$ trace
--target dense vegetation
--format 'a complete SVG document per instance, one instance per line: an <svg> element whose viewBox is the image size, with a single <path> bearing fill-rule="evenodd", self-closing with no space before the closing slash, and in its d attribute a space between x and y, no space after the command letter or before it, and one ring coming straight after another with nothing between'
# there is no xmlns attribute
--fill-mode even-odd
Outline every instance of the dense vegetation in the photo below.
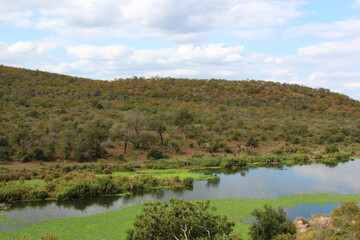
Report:
<svg viewBox="0 0 360 240"><path fill-rule="evenodd" d="M216 155L252 155L272 153L303 153L313 157L317 154L332 153L344 150L350 153L357 153L360 140L360 103L340 94L333 93L326 89L314 89L302 86L260 81L238 81L159 78L142 78L116 79L112 81L100 81L10 67L0 66L0 135L0 158L1 162L16 161L21 162L67 160L82 162L103 158L116 161L141 161L145 159L160 159L168 157Z"/></svg>
<svg viewBox="0 0 360 240"><path fill-rule="evenodd" d="M128 229L127 234L127 240L135 240L139 239L150 240L156 239L160 240L165 239L217 239L221 240L230 239L241 239L241 237L233 235L229 236L235 223L229 222L226 215L220 216L213 213L216 209L210 205L210 201L186 201L182 199L177 199L173 197L167 202L145 202L141 213L138 214L133 224L134 228Z"/></svg>

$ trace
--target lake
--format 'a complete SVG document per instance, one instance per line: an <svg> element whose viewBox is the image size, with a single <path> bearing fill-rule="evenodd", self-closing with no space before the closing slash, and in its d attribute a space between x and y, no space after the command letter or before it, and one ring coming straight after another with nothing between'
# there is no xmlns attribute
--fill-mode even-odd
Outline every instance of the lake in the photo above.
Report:
<svg viewBox="0 0 360 240"><path fill-rule="evenodd" d="M16 219L23 219L27 222L37 222L50 219L92 215L114 210L118 210L124 207L142 203L143 201L152 200L158 200L162 201L167 200L172 196L181 197L187 200L200 199L224 199L231 198L235 199L246 198L272 198L282 195L289 195L306 193L310 194L315 193L327 193L360 194L360 159L344 163L340 163L336 166L331 167L320 164L307 165L277 168L266 168L264 167L239 171L227 172L216 170L206 170L198 173L201 174L212 174L218 176L219 178L195 182L192 189L162 189L150 192L137 194L125 197L105 197L93 199L60 202L50 201L23 202L14 204L9 211L0 210L0 214ZM292 218L299 216L309 217L313 214L318 213L328 213L338 204L328 204L322 207L316 206L299 204L295 208L289 209L285 209L289 217Z"/></svg>

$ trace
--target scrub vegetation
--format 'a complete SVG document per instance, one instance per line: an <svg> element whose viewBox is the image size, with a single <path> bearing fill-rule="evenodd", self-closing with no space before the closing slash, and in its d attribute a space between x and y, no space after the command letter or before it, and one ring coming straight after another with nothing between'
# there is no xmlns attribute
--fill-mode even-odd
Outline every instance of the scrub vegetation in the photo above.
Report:
<svg viewBox="0 0 360 240"><path fill-rule="evenodd" d="M0 65L0 136L0 162L7 164L12 168L38 168L40 164L46 165L50 162L91 162L103 159L114 162L126 162L141 163L147 160L219 156L244 156L296 154L305 155L309 158L320 158L324 155L344 152L351 155L359 153L360 137L360 102L353 100L342 94L333 93L326 89L314 89L302 86L260 81L227 81L219 79L200 80L196 79L150 78L136 77L111 81L99 81L37 71L8 67Z"/></svg>

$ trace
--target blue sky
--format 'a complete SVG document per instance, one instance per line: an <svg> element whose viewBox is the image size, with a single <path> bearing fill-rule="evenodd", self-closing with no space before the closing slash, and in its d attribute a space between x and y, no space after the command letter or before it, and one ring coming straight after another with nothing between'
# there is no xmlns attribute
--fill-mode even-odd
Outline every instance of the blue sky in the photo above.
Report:
<svg viewBox="0 0 360 240"><path fill-rule="evenodd" d="M217 78L233 80L251 79L292 83L318 88L322 87L348 95L352 98L360 100L360 0L286 0L181 0L76 0L48 1L40 0L0 0L0 64L41 70L91 78L111 80L115 78L138 76L164 76L194 78Z"/></svg>

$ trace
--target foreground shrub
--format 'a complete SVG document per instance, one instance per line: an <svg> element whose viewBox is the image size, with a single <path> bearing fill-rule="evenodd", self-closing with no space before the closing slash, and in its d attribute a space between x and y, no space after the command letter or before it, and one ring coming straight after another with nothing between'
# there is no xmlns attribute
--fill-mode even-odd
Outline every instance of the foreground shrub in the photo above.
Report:
<svg viewBox="0 0 360 240"><path fill-rule="evenodd" d="M287 218L286 219L286 214L282 208L280 208L277 210L268 205L264 205L264 210L255 209L251 214L256 218L256 222L251 225L249 233L252 239L257 240L270 240L276 238L277 235L288 234L292 235L296 233L296 228L294 224Z"/></svg>
<svg viewBox="0 0 360 240"><path fill-rule="evenodd" d="M145 202L141 213L138 214L133 224L134 228L127 230L127 240L140 239L144 240L163 239L221 239L220 236L226 239L232 231L234 223L228 221L225 215L221 216L214 214L215 208L210 206L210 201L186 201L181 198L177 200L175 197L171 197L168 202ZM232 239L240 239L240 237Z"/></svg>

